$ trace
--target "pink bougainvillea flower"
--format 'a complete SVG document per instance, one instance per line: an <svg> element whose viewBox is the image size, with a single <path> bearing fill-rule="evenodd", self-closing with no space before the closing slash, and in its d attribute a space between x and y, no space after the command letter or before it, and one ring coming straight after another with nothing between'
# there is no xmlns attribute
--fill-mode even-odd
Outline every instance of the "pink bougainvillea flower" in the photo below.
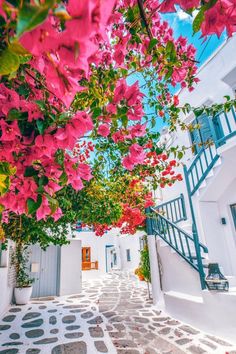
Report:
<svg viewBox="0 0 236 354"><path fill-rule="evenodd" d="M73 179L69 179L68 178L68 182L70 180L70 183L73 188L77 191L81 190L81 188L82 190L84 186L80 177L78 176Z"/></svg>
<svg viewBox="0 0 236 354"><path fill-rule="evenodd" d="M44 219L42 220L46 220L47 216L50 215L51 211L49 204L49 203L46 197L43 197L42 200L42 202L40 206L37 210L36 213L36 217L38 221Z"/></svg>
<svg viewBox="0 0 236 354"><path fill-rule="evenodd" d="M125 140L124 136L121 131L118 131L112 135L112 140L116 143L121 142Z"/></svg>
<svg viewBox="0 0 236 354"><path fill-rule="evenodd" d="M3 119L0 120L0 125L2 133L1 140L4 141L13 141L17 138L16 137L22 136L21 135L17 122L18 121L14 121L10 124L6 123L7 122Z"/></svg>
<svg viewBox="0 0 236 354"><path fill-rule="evenodd" d="M83 179L88 181L93 178L93 177L91 173L91 167L87 164L81 163L78 165L78 169L77 169L79 177L81 177Z"/></svg>
<svg viewBox="0 0 236 354"><path fill-rule="evenodd" d="M133 161L130 157L129 155L125 157L124 157L122 161L122 165L128 170L131 171L133 170L135 165Z"/></svg>
<svg viewBox="0 0 236 354"><path fill-rule="evenodd" d="M110 133L110 128L108 124L101 124L98 128L98 134L104 137L107 137Z"/></svg>
<svg viewBox="0 0 236 354"><path fill-rule="evenodd" d="M127 88L127 84L125 80L126 79L121 79L123 80L119 80L114 92L114 96L113 103L116 104L123 99L124 99L124 96Z"/></svg>
<svg viewBox="0 0 236 354"><path fill-rule="evenodd" d="M109 103L106 107L106 111L109 113L116 114L117 110L117 108L115 104Z"/></svg>
<svg viewBox="0 0 236 354"><path fill-rule="evenodd" d="M145 135L146 133L146 124L137 124L129 128L129 130L131 134L132 137L141 137Z"/></svg>
<svg viewBox="0 0 236 354"><path fill-rule="evenodd" d="M224 29L225 28L224 19L221 15L221 12L219 12L216 6L215 4L215 6L211 8L205 12L205 19L202 24L201 27L202 35L205 36L213 34L217 34L217 35L219 38Z"/></svg>
<svg viewBox="0 0 236 354"><path fill-rule="evenodd" d="M181 9L188 10L193 8L197 8L200 4L200 0L180 0L175 2L180 5L183 8Z"/></svg>
<svg viewBox="0 0 236 354"><path fill-rule="evenodd" d="M63 213L61 209L62 208L57 208L57 210L53 213L52 218L55 220L53 221L58 221L63 215Z"/></svg>
<svg viewBox="0 0 236 354"><path fill-rule="evenodd" d="M4 12L2 7L4 0L0 0L0 16L2 16L5 20L5 22L7 18L5 12Z"/></svg>
<svg viewBox="0 0 236 354"><path fill-rule="evenodd" d="M174 6L176 2L176 0L163 0L161 4L160 3L159 11L164 13L169 12L176 12L175 6Z"/></svg>
<svg viewBox="0 0 236 354"><path fill-rule="evenodd" d="M135 163L142 163L144 160L146 156L146 154L143 148L139 144L135 143L129 149L130 153L130 157L134 164Z"/></svg>
<svg viewBox="0 0 236 354"><path fill-rule="evenodd" d="M2 83L0 85L0 112L1 112L5 115L9 114L8 113L12 108L19 109L20 104L20 100L19 96L15 90L12 90L8 88Z"/></svg>
<svg viewBox="0 0 236 354"><path fill-rule="evenodd" d="M44 189L48 194L52 196L63 187L53 181L51 180L50 179L48 183L44 188Z"/></svg>
<svg viewBox="0 0 236 354"><path fill-rule="evenodd" d="M137 80L132 86L128 86L126 90L125 97L127 101L129 106L133 106L135 103L140 102L144 94L140 92L139 88L139 84Z"/></svg>
<svg viewBox="0 0 236 354"><path fill-rule="evenodd" d="M55 153L57 148L55 139L52 135L48 134L44 134L46 135L40 135L36 137L35 142L35 147L39 149L38 152L40 155L44 155L48 157L51 157Z"/></svg>

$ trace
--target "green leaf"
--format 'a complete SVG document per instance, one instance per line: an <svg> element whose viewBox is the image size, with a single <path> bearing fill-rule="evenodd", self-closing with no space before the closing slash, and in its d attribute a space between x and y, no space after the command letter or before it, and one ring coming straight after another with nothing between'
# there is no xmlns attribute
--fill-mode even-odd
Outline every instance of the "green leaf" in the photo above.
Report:
<svg viewBox="0 0 236 354"><path fill-rule="evenodd" d="M205 16L205 9L203 6L199 11L193 22L192 28L193 26L193 32L194 34L200 30L201 25L204 20Z"/></svg>
<svg viewBox="0 0 236 354"><path fill-rule="evenodd" d="M40 134L43 134L46 127L44 125L44 121L40 119L37 119L36 122L37 127Z"/></svg>
<svg viewBox="0 0 236 354"><path fill-rule="evenodd" d="M34 6L28 3L24 3L23 7L21 8L19 12L17 25L16 32L17 37L19 37L25 32L30 31L36 27L44 21L47 17L49 9L49 5L38 6Z"/></svg>
<svg viewBox="0 0 236 354"><path fill-rule="evenodd" d="M12 52L7 48L0 54L0 75L7 75L18 70L20 63L19 56Z"/></svg>
<svg viewBox="0 0 236 354"><path fill-rule="evenodd" d="M14 40L14 41L10 43L8 47L10 51L18 55L25 56L31 56L31 53L26 50L17 40Z"/></svg>
<svg viewBox="0 0 236 354"><path fill-rule="evenodd" d="M29 198L27 200L27 204L28 214L32 214L37 211L40 206L41 206L42 200L42 196L40 195L38 195L36 203L33 199Z"/></svg>
<svg viewBox="0 0 236 354"><path fill-rule="evenodd" d="M148 48L149 52L150 51L155 47L158 42L159 41L155 38L152 38L150 41Z"/></svg>
<svg viewBox="0 0 236 354"><path fill-rule="evenodd" d="M17 111L19 110L13 108L13 109L10 110L7 115L7 121L11 121L18 120L23 118L22 113L23 112Z"/></svg>
<svg viewBox="0 0 236 354"><path fill-rule="evenodd" d="M173 67L170 67L165 75L165 80L167 80L172 76L173 72Z"/></svg>
<svg viewBox="0 0 236 354"><path fill-rule="evenodd" d="M176 51L174 43L172 41L168 41L167 45L166 46L166 52L170 59L171 60L175 60L176 58Z"/></svg>
<svg viewBox="0 0 236 354"><path fill-rule="evenodd" d="M64 171L61 175L59 180L62 185L66 185L66 184L68 180L68 179L67 175Z"/></svg>
<svg viewBox="0 0 236 354"><path fill-rule="evenodd" d="M24 177L29 177L36 176L38 175L38 171L33 168L32 166L27 166L29 167L26 167L24 175Z"/></svg>
<svg viewBox="0 0 236 354"><path fill-rule="evenodd" d="M14 174L15 174L16 170L16 168L15 167L11 167L9 163L7 162L0 162L0 174L3 175L10 176Z"/></svg>
<svg viewBox="0 0 236 354"><path fill-rule="evenodd" d="M46 194L46 196L48 200L52 215L53 214L54 214L57 209L59 205L57 200L53 198L48 194Z"/></svg>
<svg viewBox="0 0 236 354"><path fill-rule="evenodd" d="M39 180L39 186L44 186L48 184L49 180L47 176L42 176Z"/></svg>
<svg viewBox="0 0 236 354"><path fill-rule="evenodd" d="M99 107L95 107L97 108L93 109L93 112L92 117L95 118L96 118L101 115L102 111L103 110Z"/></svg>

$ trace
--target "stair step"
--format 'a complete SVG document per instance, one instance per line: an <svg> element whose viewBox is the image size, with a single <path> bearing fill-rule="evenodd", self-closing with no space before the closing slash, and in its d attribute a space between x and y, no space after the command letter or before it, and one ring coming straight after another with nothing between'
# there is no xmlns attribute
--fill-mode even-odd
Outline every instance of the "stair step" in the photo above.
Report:
<svg viewBox="0 0 236 354"><path fill-rule="evenodd" d="M188 294L175 291L166 291L168 292L164 292L164 295L169 297L173 297L179 299L187 301L189 301L197 303L203 303L203 299L202 297Z"/></svg>

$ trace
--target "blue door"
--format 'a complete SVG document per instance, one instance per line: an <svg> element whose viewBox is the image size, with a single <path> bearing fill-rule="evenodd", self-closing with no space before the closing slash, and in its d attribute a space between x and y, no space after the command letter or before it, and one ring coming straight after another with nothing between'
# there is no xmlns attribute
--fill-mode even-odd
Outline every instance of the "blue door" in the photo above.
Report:
<svg viewBox="0 0 236 354"><path fill-rule="evenodd" d="M41 249L39 245L33 245L30 249L30 267L31 275L35 280L33 284L33 289L32 296L33 298L49 296L54 296L58 295L59 285L59 266L60 246L49 246L45 251Z"/></svg>

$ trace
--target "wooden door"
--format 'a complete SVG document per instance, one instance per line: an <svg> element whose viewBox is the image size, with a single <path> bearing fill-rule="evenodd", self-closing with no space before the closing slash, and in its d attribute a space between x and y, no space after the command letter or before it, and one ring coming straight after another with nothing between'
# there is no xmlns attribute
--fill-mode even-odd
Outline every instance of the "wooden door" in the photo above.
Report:
<svg viewBox="0 0 236 354"><path fill-rule="evenodd" d="M86 270L91 269L91 248L89 247L82 247L82 270Z"/></svg>

